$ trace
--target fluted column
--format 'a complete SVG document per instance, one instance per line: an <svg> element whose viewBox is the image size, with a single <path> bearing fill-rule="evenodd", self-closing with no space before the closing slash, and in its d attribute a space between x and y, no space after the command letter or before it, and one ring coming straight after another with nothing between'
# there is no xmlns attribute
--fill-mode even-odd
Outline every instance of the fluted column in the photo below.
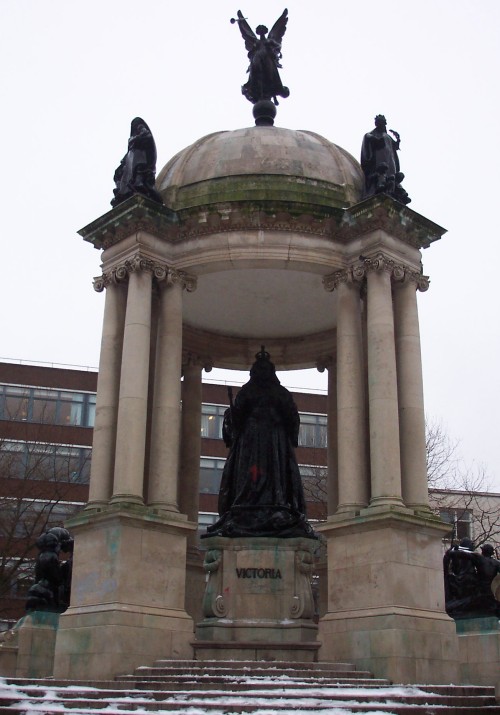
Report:
<svg viewBox="0 0 500 715"><path fill-rule="evenodd" d="M338 430L338 456L339 512L355 512L366 506L369 500L369 490L366 460L365 408L361 316L361 302L359 292L359 284L352 282L349 273L345 272L339 276L338 289L337 348L337 408Z"/></svg>
<svg viewBox="0 0 500 715"><path fill-rule="evenodd" d="M394 301L398 387L402 489L403 500L408 507L428 509L428 495L424 401L418 312L416 290L426 290L428 286L428 278L419 274L406 271L405 280L395 284Z"/></svg>
<svg viewBox="0 0 500 715"><path fill-rule="evenodd" d="M123 346L117 429L113 500L143 503L143 491L149 367L150 349L152 286L152 272L147 262L137 258L127 262L129 280Z"/></svg>
<svg viewBox="0 0 500 715"><path fill-rule="evenodd" d="M151 450L148 497L148 504L166 511L178 512L178 490L177 486L179 465L181 410L182 331L182 301L183 281L181 275L174 271L168 271L168 275L160 284L161 288L157 346L156 366L151 433Z"/></svg>
<svg viewBox="0 0 500 715"><path fill-rule="evenodd" d="M197 522L199 509L199 484L201 449L201 419L202 397L202 365L194 356L188 356L183 368L182 399L182 413L181 430L182 434L181 445L181 467L179 475L179 503L180 511L187 515L189 521Z"/></svg>
<svg viewBox="0 0 500 715"><path fill-rule="evenodd" d="M115 457L116 433L122 352L126 304L126 288L118 283L116 276L105 276L94 280L95 291L102 292L106 286L106 292L97 388L96 407L94 427L88 507L92 508L106 504L112 496Z"/></svg>
<svg viewBox="0 0 500 715"><path fill-rule="evenodd" d="M364 262L367 273L367 300L368 304L367 329L369 405L371 484L371 506L382 505L402 505L401 471L399 443L399 423L395 343L391 280L392 274L395 269L393 261L386 259L382 254Z"/></svg>

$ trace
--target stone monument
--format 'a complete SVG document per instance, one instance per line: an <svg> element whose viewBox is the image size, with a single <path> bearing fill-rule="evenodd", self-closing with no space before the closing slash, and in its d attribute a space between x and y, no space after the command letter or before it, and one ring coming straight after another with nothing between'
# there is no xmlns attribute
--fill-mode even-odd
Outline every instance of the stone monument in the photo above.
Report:
<svg viewBox="0 0 500 715"><path fill-rule="evenodd" d="M352 662L397 682L457 682L457 645L454 624L444 611L441 538L448 528L432 515L428 506L422 373L416 292L428 290L421 252L441 237L445 230L407 207L393 141L380 126L366 138L362 167L348 152L315 133L274 127L274 117L253 127L212 133L175 155L160 172L151 194L151 145L143 119L132 128L131 144L116 174L113 209L79 231L102 255L102 274L95 279L95 289L106 294L99 375L89 502L84 512L69 523L76 542L71 606L61 617L56 646L54 677L106 678L159 658L219 657L236 657L315 659ZM205 542L208 583L203 602L204 616L195 633L186 595L196 592L195 541L200 456L201 376L202 368L248 369L263 342L277 369L328 369L328 520L320 527L328 545L326 612L315 626L309 577L315 541L303 516L301 493L290 461L285 492L275 503L278 470L268 483L250 457L242 405L249 389L237 394L227 435L232 446L222 487L220 520ZM287 14L285 10L269 34L262 26L254 36L240 12L237 20L250 55L250 79L242 90L251 103L272 105L277 96L288 96L277 71ZM276 443L287 461L295 428L290 404L287 418L279 417ZM147 138L146 175L135 175L137 134ZM245 463L251 483L245 485L234 463ZM250 507L255 506L257 533L251 532Z"/></svg>

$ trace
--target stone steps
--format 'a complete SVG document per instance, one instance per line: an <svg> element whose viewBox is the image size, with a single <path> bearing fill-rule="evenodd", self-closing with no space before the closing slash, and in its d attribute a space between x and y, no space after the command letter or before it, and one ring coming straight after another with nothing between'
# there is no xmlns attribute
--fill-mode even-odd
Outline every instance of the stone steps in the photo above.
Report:
<svg viewBox="0 0 500 715"><path fill-rule="evenodd" d="M479 715L483 714L500 715L500 704L495 701L494 688L482 686L453 686L443 685L393 686L386 680L371 678L369 673L357 671L352 664L312 663L162 661L151 666L137 668L134 674L121 675L114 681L89 682L46 679L40 680L8 678L0 682L0 710L7 714L34 712L41 715L69 712L73 715L124 715L135 713L164 713L184 715L224 715L237 714L268 715L291 712L324 715L356 713L385 713L393 715Z"/></svg>

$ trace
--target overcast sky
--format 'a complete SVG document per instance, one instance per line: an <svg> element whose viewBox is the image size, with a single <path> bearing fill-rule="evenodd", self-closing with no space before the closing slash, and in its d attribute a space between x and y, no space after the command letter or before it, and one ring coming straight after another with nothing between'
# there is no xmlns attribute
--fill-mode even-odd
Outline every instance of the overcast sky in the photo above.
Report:
<svg viewBox="0 0 500 715"><path fill-rule="evenodd" d="M75 232L109 210L113 187L113 173L126 149L131 119L139 115L147 121L156 139L159 170L173 154L207 133L253 125L250 103L240 94L248 62L239 30L228 22L240 8L254 29L260 22L270 27L284 9L286 0L215 1L127 0L0 0L0 33L2 169L0 173L2 205L1 358L92 366L98 365L104 295L93 292L91 278L100 273L99 253ZM402 138L400 160L412 209L448 229L442 240L423 252L424 272L431 277L431 289L419 297L427 417L444 425L451 438L458 439L465 463L486 466L492 487L500 491L500 431L498 423L500 347L498 309L497 265L500 146L498 139L500 64L498 45L500 6L499 0L395 0L382 3L288 0L289 22L283 45L283 82L291 88L290 98L279 102L277 126L316 131L358 157L363 134L372 129L374 114L383 113ZM284 378L287 386L325 387L325 375L298 373Z"/></svg>

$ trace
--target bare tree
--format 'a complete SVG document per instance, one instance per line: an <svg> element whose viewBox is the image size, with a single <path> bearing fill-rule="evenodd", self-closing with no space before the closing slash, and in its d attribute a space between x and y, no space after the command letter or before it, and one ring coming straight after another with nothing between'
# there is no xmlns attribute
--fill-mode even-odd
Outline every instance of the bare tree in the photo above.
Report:
<svg viewBox="0 0 500 715"><path fill-rule="evenodd" d="M0 436L0 616L16 618L24 592L31 584L33 561L37 554L35 543L39 535L52 526L62 526L64 521L80 509L85 499L85 485L91 449L67 445L58 440L50 443L41 440L36 425L26 425L26 439L20 440L18 431L16 440Z"/></svg>
<svg viewBox="0 0 500 715"><path fill-rule="evenodd" d="M327 517L327 467L314 465L313 466L301 467L301 475L305 499L308 504L308 517L317 521L326 521Z"/></svg>
<svg viewBox="0 0 500 715"><path fill-rule="evenodd" d="M499 498L491 493L488 474L484 466L476 464L466 464L459 454L459 441L451 439L440 423L427 423L426 436L430 507L444 519L450 523L450 541L458 541L465 536L472 538L476 548L487 542L492 543L497 549L500 545L500 513Z"/></svg>

